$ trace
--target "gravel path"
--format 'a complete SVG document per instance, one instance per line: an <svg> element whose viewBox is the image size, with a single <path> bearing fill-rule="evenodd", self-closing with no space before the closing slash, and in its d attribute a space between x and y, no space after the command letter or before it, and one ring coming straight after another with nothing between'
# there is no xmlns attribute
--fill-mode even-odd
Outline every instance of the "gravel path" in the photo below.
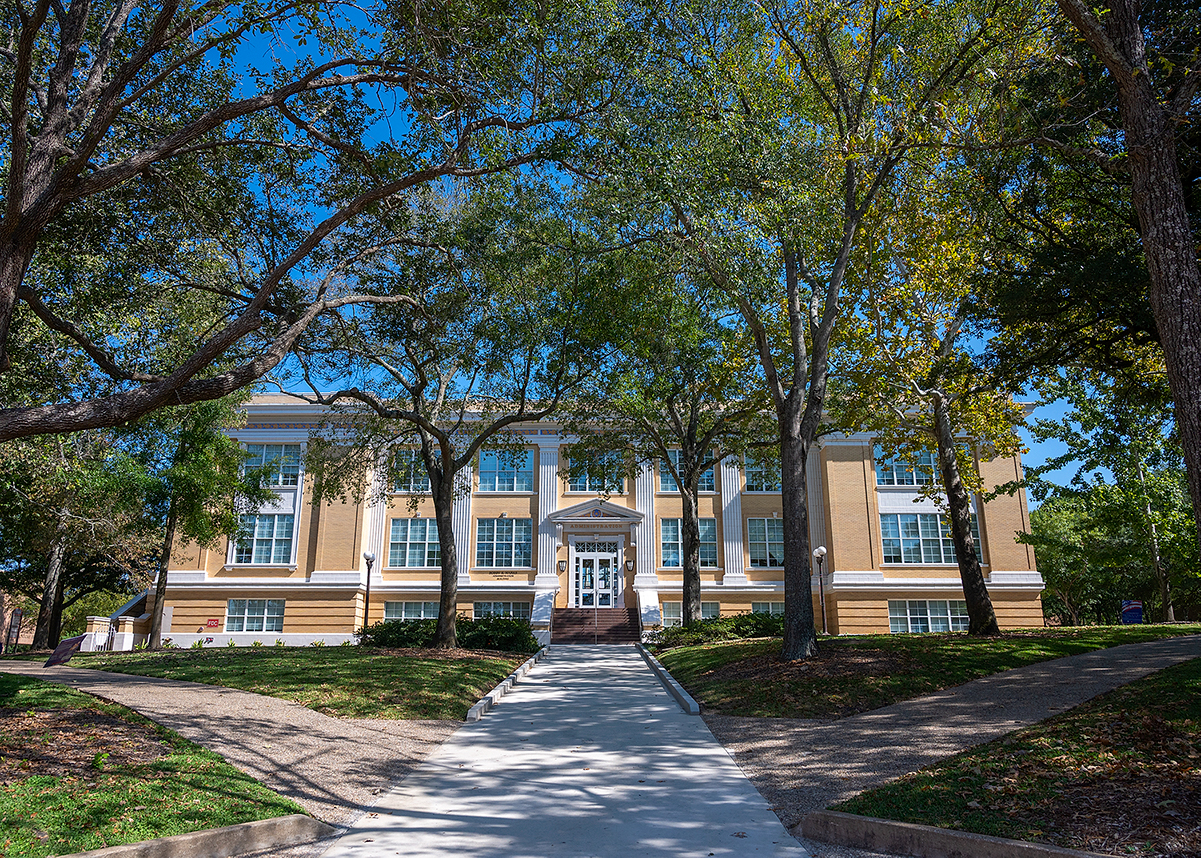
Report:
<svg viewBox="0 0 1201 858"><path fill-rule="evenodd" d="M706 714L704 720L791 831L805 815L977 745L1070 709L1096 696L1177 663L1201 656L1201 636L1193 635L1146 643L1123 645L1007 671L934 694L832 722L795 719L759 719ZM814 855L832 858L858 858L870 853L833 849L823 844L801 840Z"/></svg>
<svg viewBox="0 0 1201 858"><path fill-rule="evenodd" d="M314 816L342 830L360 816L370 804L419 765L427 755L463 725L459 722L331 718L287 701L243 691L193 683L65 667L45 669L35 662L0 661L0 671L27 675L56 682L123 704L202 746L221 754L229 763L255 777L271 789L296 801ZM299 858L321 852L325 846L272 853L283 858Z"/></svg>

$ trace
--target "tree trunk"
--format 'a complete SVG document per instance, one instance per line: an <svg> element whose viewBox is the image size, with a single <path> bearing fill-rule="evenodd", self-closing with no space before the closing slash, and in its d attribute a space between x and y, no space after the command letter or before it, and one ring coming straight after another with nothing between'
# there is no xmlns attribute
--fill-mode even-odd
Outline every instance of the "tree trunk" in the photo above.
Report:
<svg viewBox="0 0 1201 858"><path fill-rule="evenodd" d="M680 495L683 502L683 513L681 521L682 564L683 570L682 609L682 621L684 626L691 626L701 620L701 587L699 565L699 515L696 486L681 484L682 488Z"/></svg>
<svg viewBox="0 0 1201 858"><path fill-rule="evenodd" d="M784 554L785 618L781 659L789 661L817 656L818 652L812 597L808 511L807 506L807 460L810 443L802 431L800 410L787 407L780 410L780 433Z"/></svg>
<svg viewBox="0 0 1201 858"><path fill-rule="evenodd" d="M177 508L173 497L169 508L164 538L161 550L154 591L154 605L151 613L148 646L151 651L161 649L162 618L167 584L167 573L170 562L171 551L177 520Z"/></svg>
<svg viewBox="0 0 1201 858"><path fill-rule="evenodd" d="M457 616L457 593L458 563L453 528L454 474L444 475L435 487L431 481L440 548L441 579L439 612L434 644L435 648L457 648L456 622Z"/></svg>
<svg viewBox="0 0 1201 858"><path fill-rule="evenodd" d="M0 246L0 372L7 372L11 366L8 345L8 337L12 317L14 313L18 290L24 279L34 251L34 241L29 239L28 247L7 242Z"/></svg>
<svg viewBox="0 0 1201 858"><path fill-rule="evenodd" d="M955 453L954 440L948 402L940 396L936 396L933 404L934 420L940 471L947 496L953 541L969 618L968 634L975 636L999 635L1000 631L987 589L971 531L971 499L962 482Z"/></svg>
<svg viewBox="0 0 1201 858"><path fill-rule="evenodd" d="M1134 207L1137 213L1151 287L1150 301L1161 340L1185 459L1197 530L1201 536L1201 273L1196 256L1196 241L1189 224L1174 137L1174 121L1156 96L1147 62L1138 3L1133 0L1113 0L1099 23L1089 4L1059 0L1060 6L1110 72L1118 88L1118 100L1124 130ZM1102 37L1102 31L1121 56L1115 57Z"/></svg>
<svg viewBox="0 0 1201 858"><path fill-rule="evenodd" d="M47 568L33 642L33 650L47 649L57 645L58 641L53 634L53 618L55 605L60 593L60 583L66 557L68 533L61 521L57 528L56 534L47 557Z"/></svg>
<svg viewBox="0 0 1201 858"><path fill-rule="evenodd" d="M1142 493L1143 513L1146 518L1149 540L1149 547L1156 580L1159 587L1165 622L1175 622L1175 616L1169 576L1162 558L1151 502L1147 489L1143 464L1140 460L1135 463Z"/></svg>

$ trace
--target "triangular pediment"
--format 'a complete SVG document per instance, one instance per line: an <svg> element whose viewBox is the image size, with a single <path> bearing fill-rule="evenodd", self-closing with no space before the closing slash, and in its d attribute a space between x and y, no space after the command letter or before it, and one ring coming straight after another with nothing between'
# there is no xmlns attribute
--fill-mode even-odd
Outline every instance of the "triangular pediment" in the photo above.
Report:
<svg viewBox="0 0 1201 858"><path fill-rule="evenodd" d="M594 498L550 514L547 520L556 524L606 521L616 523L638 523L644 518L644 514L599 498Z"/></svg>

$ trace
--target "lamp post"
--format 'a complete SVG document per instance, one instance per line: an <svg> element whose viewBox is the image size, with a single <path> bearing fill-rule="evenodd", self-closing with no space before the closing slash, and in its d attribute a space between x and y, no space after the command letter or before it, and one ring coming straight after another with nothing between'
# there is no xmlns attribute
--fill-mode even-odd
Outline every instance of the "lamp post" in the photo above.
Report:
<svg viewBox="0 0 1201 858"><path fill-rule="evenodd" d="M817 564L818 569L819 587L819 600L822 617L823 629L822 627L823 634L828 634L827 627L826 610L824 598L824 586L823 563L827 550L824 546L819 546L813 550L813 556Z"/></svg>
<svg viewBox="0 0 1201 858"><path fill-rule="evenodd" d="M370 585L372 568L377 555L371 552L364 552L362 556L366 563L367 567L367 573L364 615L362 628L365 629L368 623L370 600Z"/></svg>

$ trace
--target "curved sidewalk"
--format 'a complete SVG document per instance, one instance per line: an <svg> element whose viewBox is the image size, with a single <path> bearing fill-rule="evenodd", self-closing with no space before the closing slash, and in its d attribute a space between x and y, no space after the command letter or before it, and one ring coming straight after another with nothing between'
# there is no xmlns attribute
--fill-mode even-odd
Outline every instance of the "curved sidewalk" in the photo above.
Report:
<svg viewBox="0 0 1201 858"><path fill-rule="evenodd" d="M210 685L68 667L41 668L40 663L0 660L0 672L17 673L55 682L125 705L192 741L219 754L278 793L296 801L317 818L337 826L345 826L394 783L412 772L431 750L461 726L461 722L336 719L277 698Z"/></svg>

